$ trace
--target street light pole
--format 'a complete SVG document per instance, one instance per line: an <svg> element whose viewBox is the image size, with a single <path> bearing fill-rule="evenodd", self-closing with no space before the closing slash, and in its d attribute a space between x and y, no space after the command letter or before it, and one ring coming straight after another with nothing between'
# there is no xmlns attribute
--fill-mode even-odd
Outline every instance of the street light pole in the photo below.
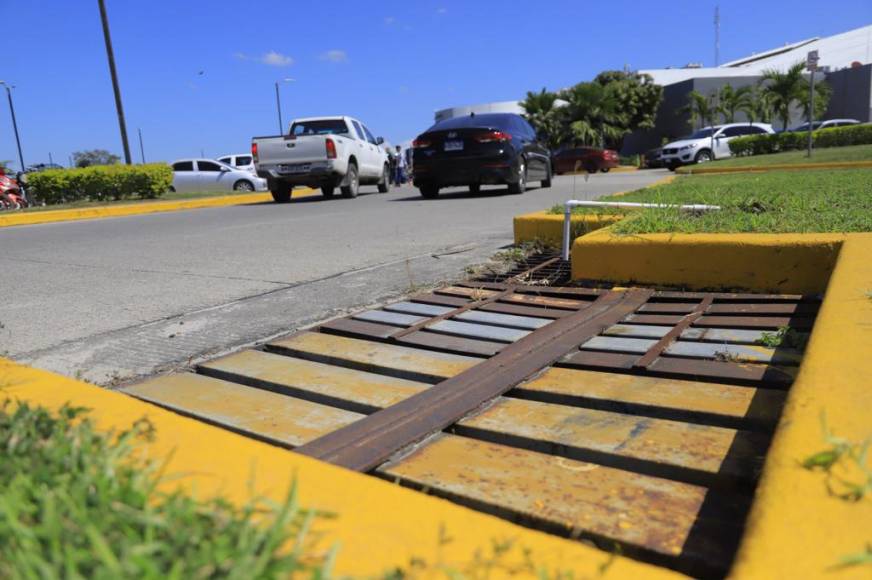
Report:
<svg viewBox="0 0 872 580"><path fill-rule="evenodd" d="M131 166L132 162L128 140L119 84L118 81L113 50L111 40L107 15L104 0L98 0L106 48L116 107L126 164Z"/></svg>
<svg viewBox="0 0 872 580"><path fill-rule="evenodd" d="M296 80L292 78L286 78L281 81L275 81L275 87L276 101L278 120L279 130L279 134L283 134L284 129L283 127L280 98L279 82L292 82Z"/></svg>
<svg viewBox="0 0 872 580"><path fill-rule="evenodd" d="M145 159L143 143L142 134L141 128L138 128L139 143L140 145L142 163L144 164L146 163Z"/></svg>
<svg viewBox="0 0 872 580"><path fill-rule="evenodd" d="M7 94L13 126L17 146L18 156L19 156L20 170L23 172L25 168L20 140L14 108L10 85L3 81L0 81L1 84L6 88Z"/></svg>

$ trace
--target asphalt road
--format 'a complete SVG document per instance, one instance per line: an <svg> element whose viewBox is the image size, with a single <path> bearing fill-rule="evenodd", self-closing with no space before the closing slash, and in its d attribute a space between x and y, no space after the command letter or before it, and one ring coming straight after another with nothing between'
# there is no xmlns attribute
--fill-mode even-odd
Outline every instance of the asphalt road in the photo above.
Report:
<svg viewBox="0 0 872 580"><path fill-rule="evenodd" d="M424 200L409 185L386 194L363 194L355 200L303 198L283 206L269 203L138 216L4 228L0 229L0 354L34 365L103 384L115 383L238 348L338 314L404 294L412 289L461 276L465 266L483 261L501 247L512 243L512 217L571 199L592 199L604 194L641 187L663 177L664 170L556 178L552 189L531 189L522 196L507 195L504 188L486 188L478 196L459 189L445 190L436 200Z"/></svg>

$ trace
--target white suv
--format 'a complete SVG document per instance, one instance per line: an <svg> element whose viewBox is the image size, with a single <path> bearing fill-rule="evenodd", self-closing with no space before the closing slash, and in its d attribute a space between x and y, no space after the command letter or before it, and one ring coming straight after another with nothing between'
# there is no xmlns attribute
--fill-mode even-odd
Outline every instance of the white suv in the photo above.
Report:
<svg viewBox="0 0 872 580"><path fill-rule="evenodd" d="M662 148L662 163L672 170L679 166L694 163L700 163L732 156L728 143L733 138L740 136L775 133L771 125L763 123L749 123L735 123L702 128L685 139L669 143Z"/></svg>
<svg viewBox="0 0 872 580"><path fill-rule="evenodd" d="M217 160L241 170L244 170L256 175L256 172L252 155L250 154L243 154L227 155L219 158Z"/></svg>

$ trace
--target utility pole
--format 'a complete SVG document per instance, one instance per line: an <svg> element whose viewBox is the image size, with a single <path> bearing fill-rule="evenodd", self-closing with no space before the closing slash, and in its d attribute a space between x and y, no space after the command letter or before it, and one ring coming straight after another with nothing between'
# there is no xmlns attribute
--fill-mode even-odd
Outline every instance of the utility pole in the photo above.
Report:
<svg viewBox="0 0 872 580"><path fill-rule="evenodd" d="M138 134L140 147L142 164L146 163L145 159L143 143L142 134L141 128L138 128Z"/></svg>
<svg viewBox="0 0 872 580"><path fill-rule="evenodd" d="M720 20L719 5L716 5L715 8L714 20L715 32L715 67L719 66L720 39Z"/></svg>
<svg viewBox="0 0 872 580"><path fill-rule="evenodd" d="M50 165L54 165L52 156L51 152L48 153L49 159L49 163Z"/></svg>
<svg viewBox="0 0 872 580"><path fill-rule="evenodd" d="M121 97L120 87L118 81L113 50L111 40L107 15L104 0L98 0L106 48L116 107L125 159L126 165L131 165L132 163Z"/></svg>
<svg viewBox="0 0 872 580"><path fill-rule="evenodd" d="M814 92L815 74L818 67L819 55L817 50L808 51L806 65L806 69L810 72L809 93L808 116L808 126L807 157L811 158L813 149L814 97Z"/></svg>
<svg viewBox="0 0 872 580"><path fill-rule="evenodd" d="M11 91L11 86L4 81L0 81L1 84L5 87L7 94L10 111L13 124L13 127L16 140L20 166L22 173L25 169L20 139L17 124Z"/></svg>
<svg viewBox="0 0 872 580"><path fill-rule="evenodd" d="M279 82L292 82L296 80L292 78L286 78L275 82L275 90L277 111L278 117L279 133L280 135L284 133L282 118L280 99Z"/></svg>

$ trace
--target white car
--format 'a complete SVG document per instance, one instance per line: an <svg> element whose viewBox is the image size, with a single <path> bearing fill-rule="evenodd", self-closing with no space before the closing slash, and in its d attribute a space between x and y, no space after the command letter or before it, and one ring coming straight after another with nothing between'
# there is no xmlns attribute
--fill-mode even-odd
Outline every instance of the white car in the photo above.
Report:
<svg viewBox="0 0 872 580"><path fill-rule="evenodd" d="M266 180L253 175L247 171L237 169L220 161L209 159L184 159L172 162L173 176L173 183L170 191L183 192L214 191L225 191L230 190L242 192L263 191L268 190Z"/></svg>
<svg viewBox="0 0 872 580"><path fill-rule="evenodd" d="M732 156L728 143L734 137L762 134L773 134L774 130L770 124L762 123L734 123L702 128L684 139L666 144L662 149L661 159L663 164L673 170L677 167L683 165L706 162Z"/></svg>
<svg viewBox="0 0 872 580"><path fill-rule="evenodd" d="M349 198L357 197L360 185L376 185L380 193L388 192L390 184L390 165L387 152L381 147L385 141L381 138L376 138L366 126L356 119L345 116L331 116L293 120L287 134L278 136L254 137L252 141L252 152L257 170L257 175L268 179L270 190L276 202L282 203L290 200L292 187L302 185L314 188L320 188L325 199L333 196L335 188L339 187L343 196Z"/></svg>
<svg viewBox="0 0 872 580"><path fill-rule="evenodd" d="M249 153L245 154L235 154L218 157L218 161L226 164L241 170L244 170L256 175L256 171L252 155Z"/></svg>
<svg viewBox="0 0 872 580"><path fill-rule="evenodd" d="M828 119L830 120L818 121L813 121L813 130L823 129L828 128L841 127L860 124L861 122L855 119ZM808 131L808 124L807 122L789 129L788 132L804 132Z"/></svg>

